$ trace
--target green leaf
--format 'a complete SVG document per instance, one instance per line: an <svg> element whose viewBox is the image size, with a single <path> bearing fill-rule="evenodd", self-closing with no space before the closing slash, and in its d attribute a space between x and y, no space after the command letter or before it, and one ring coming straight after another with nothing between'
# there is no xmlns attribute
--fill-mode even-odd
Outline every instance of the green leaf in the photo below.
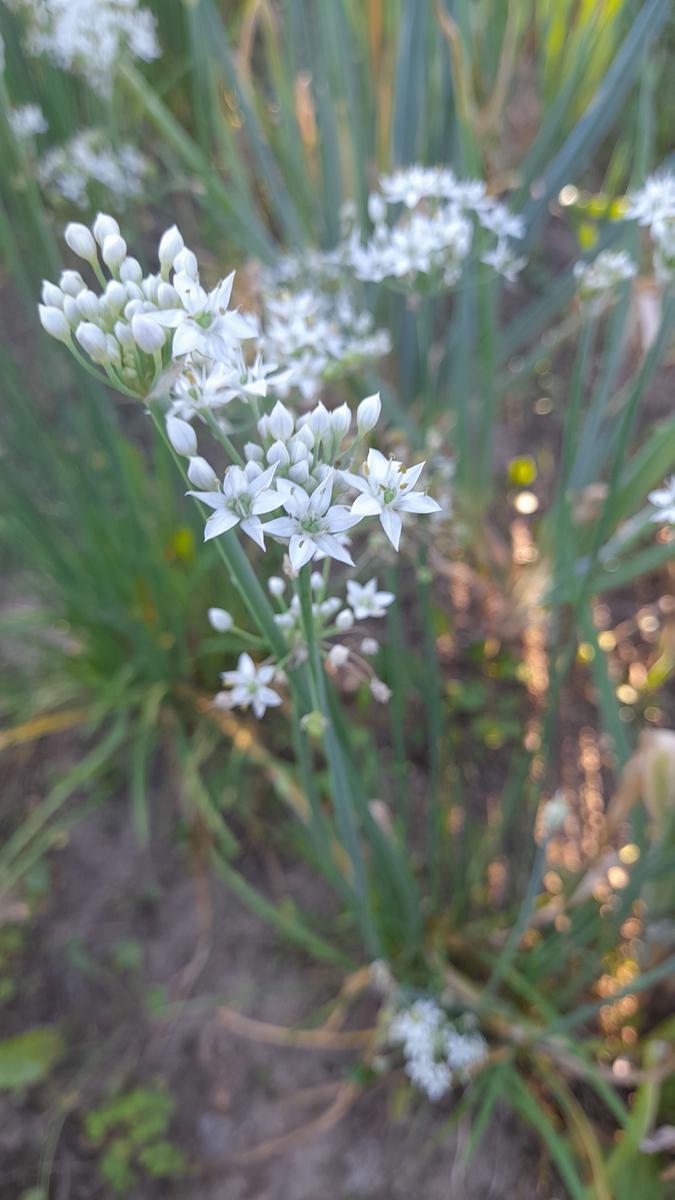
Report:
<svg viewBox="0 0 675 1200"><path fill-rule="evenodd" d="M48 1027L40 1027L0 1041L0 1089L11 1090L26 1087L40 1082L47 1077L64 1051L64 1043L61 1034L55 1029Z"/></svg>

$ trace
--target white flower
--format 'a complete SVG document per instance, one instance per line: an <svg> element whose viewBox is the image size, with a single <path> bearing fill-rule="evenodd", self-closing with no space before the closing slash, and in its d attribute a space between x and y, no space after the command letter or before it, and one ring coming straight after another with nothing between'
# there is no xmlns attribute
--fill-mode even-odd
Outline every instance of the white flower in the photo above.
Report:
<svg viewBox="0 0 675 1200"><path fill-rule="evenodd" d="M360 518L367 516L378 516L384 531L394 549L398 550L402 525L400 513L430 513L440 511L439 504L425 493L412 490L424 467L424 462L408 468L396 460L387 460L381 452L371 448L363 468L363 476L346 471L342 472L343 479L360 493L352 506L352 513Z"/></svg>
<svg viewBox="0 0 675 1200"><path fill-rule="evenodd" d="M7 115L10 126L15 137L20 140L27 140L46 132L49 128L47 120L40 106L36 104L26 104L9 110Z"/></svg>
<svg viewBox="0 0 675 1200"><path fill-rule="evenodd" d="M400 1009L391 1020L388 1029L388 1041L402 1046L406 1072L411 1080L434 1101L441 1099L455 1081L466 1082L473 1068L486 1059L487 1045L482 1035L473 1028L471 1019L468 1014L452 1023L442 1009L431 999L418 999L406 1009Z"/></svg>
<svg viewBox="0 0 675 1200"><path fill-rule="evenodd" d="M478 219L484 228L496 234L498 238L523 238L525 231L524 221L521 215L511 213L504 204L498 201L493 201L482 206L478 211Z"/></svg>
<svg viewBox="0 0 675 1200"><path fill-rule="evenodd" d="M350 512L345 505L331 505L334 477L334 472L330 469L324 479L310 495L300 486L282 480L278 481L282 502L288 516L274 519L262 527L273 536L284 540L289 539L289 556L292 568L297 572L319 552L353 566L351 557L336 536L357 524L362 516Z"/></svg>
<svg viewBox="0 0 675 1200"><path fill-rule="evenodd" d="M264 550L265 544L260 516L281 506L282 497L269 487L277 469L273 466L264 471L251 462L244 467L231 466L225 471L221 492L192 491L187 494L194 496L214 510L205 525L204 540L207 541L241 524L241 529Z"/></svg>
<svg viewBox="0 0 675 1200"><path fill-rule="evenodd" d="M581 295L586 298L593 299L614 288L620 283L633 278L637 273L637 267L626 251L616 252L604 249L592 262L576 262L574 269L574 275L578 282Z"/></svg>
<svg viewBox="0 0 675 1200"><path fill-rule="evenodd" d="M172 348L173 357L177 358L196 352L208 358L228 357L235 340L256 336L255 323L235 312L228 311L234 277L233 272L209 293L198 282L187 273L179 272L173 277L173 286L179 297L180 307L154 311L151 317L163 326L175 329Z"/></svg>
<svg viewBox="0 0 675 1200"><path fill-rule="evenodd" d="M495 246L481 256L481 261L485 264L492 267L496 272L504 277L508 282L512 283L516 281L518 274L525 266L527 262L526 258L517 256L507 239L499 238Z"/></svg>
<svg viewBox="0 0 675 1200"><path fill-rule="evenodd" d="M114 68L123 52L147 62L159 56L155 19L148 10L139 6L137 0L9 0L9 7L25 13L28 23L26 50L36 56L45 55L62 69L81 74L93 89L106 97L111 91Z"/></svg>
<svg viewBox="0 0 675 1200"><path fill-rule="evenodd" d="M675 174L668 172L662 172L649 177L642 188L630 195L628 208L626 213L627 217L637 220L640 225L649 226L662 219L675 215Z"/></svg>
<svg viewBox="0 0 675 1200"><path fill-rule="evenodd" d="M252 708L256 718L260 719L268 707L275 707L281 704L281 696L269 686L275 676L275 668L270 665L256 666L248 653L242 653L238 660L237 670L224 672L221 677L225 685L232 690L216 697L216 702L232 707Z"/></svg>
<svg viewBox="0 0 675 1200"><path fill-rule="evenodd" d="M214 630L222 633L227 632L233 627L234 621L232 615L226 610L216 607L212 607L208 609L208 620Z"/></svg>
<svg viewBox="0 0 675 1200"><path fill-rule="evenodd" d="M675 525L675 475L665 482L664 487L650 492L648 498L658 511L652 514L651 520L659 523L664 522Z"/></svg>
<svg viewBox="0 0 675 1200"><path fill-rule="evenodd" d="M347 596L348 602L357 620L385 616L385 609L395 601L395 594L377 590L377 582L376 578L371 578L364 586L353 580L347 580Z"/></svg>
<svg viewBox="0 0 675 1200"><path fill-rule="evenodd" d="M50 147L40 159L37 169L38 183L48 195L86 210L90 204L89 188L98 192L102 188L109 192L119 205L142 195L146 179L151 170L151 162L130 143L111 144L108 131L98 128L81 129L65 144ZM100 245L108 234L116 231L111 228L101 238L95 233Z"/></svg>

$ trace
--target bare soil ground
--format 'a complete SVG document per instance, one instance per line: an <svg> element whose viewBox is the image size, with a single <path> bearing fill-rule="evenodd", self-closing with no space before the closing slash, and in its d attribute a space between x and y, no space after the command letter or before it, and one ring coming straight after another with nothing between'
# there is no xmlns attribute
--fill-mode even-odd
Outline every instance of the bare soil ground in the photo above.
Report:
<svg viewBox="0 0 675 1200"><path fill-rule="evenodd" d="M165 1082L178 1103L170 1134L191 1163L188 1176L165 1184L144 1183L127 1195L129 1200L320 1200L405 1200L527 1200L554 1195L535 1144L504 1115L498 1114L466 1172L461 1162L468 1128L444 1129L453 1102L434 1107L424 1103L395 1115L395 1080L359 1096L340 1119L327 1118L324 1133L310 1127L329 1108L357 1060L355 1053L270 1046L233 1035L218 1018L222 1003L261 1020L287 1026L316 1024L317 1014L339 989L339 973L312 964L283 945L217 881L191 878L186 856L168 837L170 818L158 793L155 807L160 829L149 852L139 850L124 799L109 804L77 825L68 844L53 858L50 890L23 948L20 989L3 1023L9 1034L38 1023L59 1023L66 1036L67 1056L50 1083L19 1098L3 1096L0 1105L0 1198L14 1200L35 1185L45 1148L53 1155L50 1194L57 1200L106 1200L112 1193L101 1183L96 1156L83 1137L82 1115L102 1102L109 1090ZM301 874L284 876L295 897L314 907L326 901L316 881ZM115 966L115 948L130 942L142 945L142 963L131 973ZM275 1153L272 1140L290 1133L289 1144ZM211 931L204 930L204 883ZM373 1015L366 1010L355 1017L360 1025ZM250 875L261 869L251 861Z"/></svg>

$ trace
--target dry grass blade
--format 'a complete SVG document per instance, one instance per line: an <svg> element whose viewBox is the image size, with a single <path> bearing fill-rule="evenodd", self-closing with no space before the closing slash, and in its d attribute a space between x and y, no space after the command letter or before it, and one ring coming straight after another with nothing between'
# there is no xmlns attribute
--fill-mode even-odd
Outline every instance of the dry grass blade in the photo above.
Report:
<svg viewBox="0 0 675 1200"><path fill-rule="evenodd" d="M301 1030L285 1027L247 1017L226 1006L220 1006L217 1011L217 1017L221 1025L234 1034L250 1040L270 1045L299 1047L305 1049L328 1050L341 1050L367 1048L373 1045L377 1032L375 1028L350 1031L333 1030L322 1028Z"/></svg>
<svg viewBox="0 0 675 1200"><path fill-rule="evenodd" d="M0 732L0 752L8 747L29 743L46 736L73 728L84 723L90 714L88 709L80 707L63 710L58 712L40 715L30 720Z"/></svg>
<svg viewBox="0 0 675 1200"><path fill-rule="evenodd" d="M259 1163L295 1148L310 1139L326 1133L342 1119L361 1093L361 1088L353 1082L344 1082L337 1085L337 1094L335 1100L322 1114L294 1130L261 1143L249 1149L234 1154L227 1160L229 1165L248 1165Z"/></svg>

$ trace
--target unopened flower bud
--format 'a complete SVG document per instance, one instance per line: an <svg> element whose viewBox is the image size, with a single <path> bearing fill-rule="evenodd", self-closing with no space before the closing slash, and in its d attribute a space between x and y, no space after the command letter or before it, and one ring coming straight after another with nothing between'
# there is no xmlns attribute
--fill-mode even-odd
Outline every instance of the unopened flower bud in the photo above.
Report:
<svg viewBox="0 0 675 1200"><path fill-rule="evenodd" d="M358 435L362 437L369 433L376 425L379 420L381 412L381 401L379 393L376 393L363 399L359 404L357 408L357 427Z"/></svg>
<svg viewBox="0 0 675 1200"><path fill-rule="evenodd" d="M553 797L544 804L541 819L541 829L544 837L550 837L562 828L569 814L569 807L562 791L557 791Z"/></svg>
<svg viewBox="0 0 675 1200"><path fill-rule="evenodd" d="M336 616L336 627L341 631L346 631L352 628L354 624L354 616L350 609L344 609Z"/></svg>
<svg viewBox="0 0 675 1200"><path fill-rule="evenodd" d="M276 576L272 576L268 581L268 588L271 595L278 598L284 593L287 584L283 578Z"/></svg>
<svg viewBox="0 0 675 1200"><path fill-rule="evenodd" d="M388 703L391 696L391 691L385 683L377 677L373 677L370 682L370 690L375 700L381 703Z"/></svg>
<svg viewBox="0 0 675 1200"><path fill-rule="evenodd" d="M288 475L294 482L304 487L309 478L309 467L307 461L298 461L288 469Z"/></svg>
<svg viewBox="0 0 675 1200"><path fill-rule="evenodd" d="M349 658L350 653L349 648L341 644L333 645L327 655L327 661L331 667L338 669L345 665Z"/></svg>
<svg viewBox="0 0 675 1200"><path fill-rule="evenodd" d="M64 293L61 288L50 282L45 280L42 285L42 290L41 292L43 304L49 307L63 308Z"/></svg>
<svg viewBox="0 0 675 1200"><path fill-rule="evenodd" d="M166 423L167 436L173 448L177 454L187 457L196 457L198 446L195 431L189 423L179 418L173 417L168 417Z"/></svg>
<svg viewBox="0 0 675 1200"><path fill-rule="evenodd" d="M294 420L292 415L280 401L277 401L268 417L268 426L270 434L276 441L284 442L290 438L293 432L294 424Z"/></svg>
<svg viewBox="0 0 675 1200"><path fill-rule="evenodd" d="M76 303L79 311L82 317L88 321L96 322L99 317L99 298L91 289L86 289L77 296Z"/></svg>
<svg viewBox="0 0 675 1200"><path fill-rule="evenodd" d="M45 331L54 338L65 343L69 343L71 336L71 328L65 315L61 308L51 305L38 305L40 321Z"/></svg>
<svg viewBox="0 0 675 1200"><path fill-rule="evenodd" d="M59 283L62 291L67 295L73 297L77 297L87 286L80 272L68 269L62 272Z"/></svg>
<svg viewBox="0 0 675 1200"><path fill-rule="evenodd" d="M107 237L114 236L120 237L120 228L118 223L111 215L99 212L93 224L93 234L100 247L102 247Z"/></svg>
<svg viewBox="0 0 675 1200"><path fill-rule="evenodd" d="M362 640L360 647L361 653L368 657L373 657L379 652L379 643L376 638L368 637Z"/></svg>
<svg viewBox="0 0 675 1200"><path fill-rule="evenodd" d="M165 275L173 268L175 259L184 249L184 240L176 225L174 225L165 231L160 240L158 254L162 274Z"/></svg>
<svg viewBox="0 0 675 1200"><path fill-rule="evenodd" d="M200 456L194 456L190 458L187 472L187 476L191 484L200 491L212 491L217 489L218 485L218 479L215 472L206 459Z"/></svg>
<svg viewBox="0 0 675 1200"><path fill-rule="evenodd" d="M347 404L344 403L330 413L330 418L331 428L338 444L341 442L346 435L351 425L351 412Z"/></svg>
<svg viewBox="0 0 675 1200"><path fill-rule="evenodd" d="M287 449L284 443L276 440L267 452L267 462L271 465L276 463L283 467L288 467L290 461L290 457Z"/></svg>
<svg viewBox="0 0 675 1200"><path fill-rule="evenodd" d="M121 266L127 256L127 245L124 239L118 235L111 235L106 238L103 244L101 253L103 260L108 267L113 270Z"/></svg>
<svg viewBox="0 0 675 1200"><path fill-rule="evenodd" d="M76 328L81 321L81 314L74 296L65 295L63 305L63 312L71 328Z"/></svg>
<svg viewBox="0 0 675 1200"><path fill-rule="evenodd" d="M123 284L115 280L111 280L106 287L105 291L102 298L109 311L114 314L121 312L128 300L127 291Z"/></svg>
<svg viewBox="0 0 675 1200"><path fill-rule="evenodd" d="M302 717L300 723L302 728L309 736L318 740L322 738L328 724L327 720L319 710L313 710Z"/></svg>
<svg viewBox="0 0 675 1200"><path fill-rule="evenodd" d="M198 263L195 254L187 248L183 248L174 260L173 265L174 271L179 274L185 274L195 281L198 277Z"/></svg>
<svg viewBox="0 0 675 1200"><path fill-rule="evenodd" d="M109 356L106 336L101 328L91 322L83 322L76 328L76 337L81 346L94 362L102 365L108 362Z"/></svg>
<svg viewBox="0 0 675 1200"><path fill-rule="evenodd" d="M152 355L161 349L165 343L165 330L155 321L150 317L141 313L133 315L131 326L134 339L137 345L144 353Z"/></svg>
<svg viewBox="0 0 675 1200"><path fill-rule="evenodd" d="M165 309L180 307L180 299L174 287L166 282L161 282L157 288L157 292L156 301L160 308Z"/></svg>
<svg viewBox="0 0 675 1200"><path fill-rule="evenodd" d="M330 416L323 403L320 400L309 416L308 423L314 436L318 439L324 438L329 435L331 429Z"/></svg>
<svg viewBox="0 0 675 1200"><path fill-rule="evenodd" d="M247 461L254 462L259 462L263 460L264 456L264 450L256 443L249 442L244 445L244 455Z"/></svg>
<svg viewBox="0 0 675 1200"><path fill-rule="evenodd" d="M130 349L135 346L135 342L131 328L127 322L119 320L115 322L114 331L114 335L121 346L125 349Z"/></svg>
<svg viewBox="0 0 675 1200"><path fill-rule="evenodd" d="M138 260L131 256L127 256L119 267L119 277L122 283L140 283L143 277L142 268Z"/></svg>
<svg viewBox="0 0 675 1200"><path fill-rule="evenodd" d="M92 264L98 262L96 242L91 230L81 223L70 223L65 229L65 241L74 254Z"/></svg>
<svg viewBox="0 0 675 1200"><path fill-rule="evenodd" d="M228 632L232 627L234 622L232 615L227 611L221 608L213 607L208 609L208 620L214 630L221 633Z"/></svg>
<svg viewBox="0 0 675 1200"><path fill-rule="evenodd" d="M323 592L325 585L323 575L317 571L311 572L310 581L310 585L313 591Z"/></svg>
<svg viewBox="0 0 675 1200"><path fill-rule="evenodd" d="M119 344L114 336L109 333L106 338L108 361L117 366L121 365L121 349Z"/></svg>

